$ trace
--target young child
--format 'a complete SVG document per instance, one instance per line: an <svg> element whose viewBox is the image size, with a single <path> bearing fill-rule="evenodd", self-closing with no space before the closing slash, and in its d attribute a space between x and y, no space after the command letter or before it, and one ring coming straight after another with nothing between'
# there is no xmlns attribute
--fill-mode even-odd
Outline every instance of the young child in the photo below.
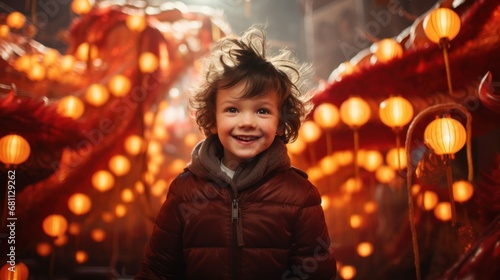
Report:
<svg viewBox="0 0 500 280"><path fill-rule="evenodd" d="M206 279L210 280L239 279L309 279L318 280L334 279L336 275L336 262L329 251L330 241L317 189L307 179L307 175L291 166L285 144L296 139L300 125L311 108L310 97L299 90L300 82L307 67L297 64L289 51L283 50L275 57L266 57L265 32L252 26L240 39L226 38L217 44L208 60L207 70L203 84L189 101L196 114L196 121L207 137L194 148L190 164L171 184L167 198L158 215L137 279Z"/></svg>

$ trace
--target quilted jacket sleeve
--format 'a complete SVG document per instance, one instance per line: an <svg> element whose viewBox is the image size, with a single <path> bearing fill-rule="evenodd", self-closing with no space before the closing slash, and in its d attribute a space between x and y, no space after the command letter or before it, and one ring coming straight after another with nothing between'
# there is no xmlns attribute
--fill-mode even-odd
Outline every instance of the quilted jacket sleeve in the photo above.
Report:
<svg viewBox="0 0 500 280"><path fill-rule="evenodd" d="M145 255L139 272L135 279L185 279L185 267L182 248L182 221L179 209L179 197L173 191L176 181L174 181L171 186L166 200L162 206L159 212L148 244L145 249Z"/></svg>
<svg viewBox="0 0 500 280"><path fill-rule="evenodd" d="M282 279L309 279L324 280L335 279L336 275L336 262L330 248L330 240L321 203L321 198L317 189L312 185L305 199L296 222L292 239L292 252L289 261L289 269Z"/></svg>

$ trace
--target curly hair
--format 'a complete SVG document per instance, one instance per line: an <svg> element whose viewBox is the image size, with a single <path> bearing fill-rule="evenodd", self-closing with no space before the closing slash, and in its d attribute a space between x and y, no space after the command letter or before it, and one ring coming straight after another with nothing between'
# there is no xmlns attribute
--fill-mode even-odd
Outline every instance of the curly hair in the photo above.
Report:
<svg viewBox="0 0 500 280"><path fill-rule="evenodd" d="M253 26L239 38L227 37L218 42L212 50L210 56L206 58L204 79L199 87L193 93L189 101L190 106L195 112L196 122L206 137L212 134L211 129L216 126L215 109L215 103L217 90L230 88L241 81L245 81L246 85L242 98L249 98L275 91L278 95L278 103L280 110L280 120L278 130L283 133L278 136L285 143L294 142L298 136L298 131L305 118L312 109L311 96L303 89L307 84L307 79L312 73L310 65L299 64L292 52L282 48L277 55L267 57L266 53L267 45L265 32L260 28Z"/></svg>

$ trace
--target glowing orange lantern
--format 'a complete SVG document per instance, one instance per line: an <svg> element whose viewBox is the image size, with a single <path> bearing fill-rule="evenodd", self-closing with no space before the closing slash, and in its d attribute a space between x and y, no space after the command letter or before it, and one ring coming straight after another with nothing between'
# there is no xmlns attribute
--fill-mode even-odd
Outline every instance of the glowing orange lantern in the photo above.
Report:
<svg viewBox="0 0 500 280"><path fill-rule="evenodd" d="M362 224L363 219L362 218L360 215L354 214L350 216L350 226L354 229L359 228Z"/></svg>
<svg viewBox="0 0 500 280"><path fill-rule="evenodd" d="M12 271L8 269L12 266L7 262L0 270L0 279L5 280L27 280L29 276L29 272L28 268L23 262L19 262L15 264L15 269L16 270Z"/></svg>
<svg viewBox="0 0 500 280"><path fill-rule="evenodd" d="M134 156L139 154L143 149L143 141L141 137L137 135L131 135L127 137L124 143L124 146L127 153Z"/></svg>
<svg viewBox="0 0 500 280"><path fill-rule="evenodd" d="M97 58L98 56L98 49L96 45L85 42L82 42L77 48L75 54L76 59L80 60L81 61L91 61Z"/></svg>
<svg viewBox="0 0 500 280"><path fill-rule="evenodd" d="M43 227L44 232L48 235L52 237L57 237L63 235L66 231L68 227L68 223L65 217L61 215L57 214L53 214L48 216L43 220L42 228Z"/></svg>
<svg viewBox="0 0 500 280"><path fill-rule="evenodd" d="M81 215L85 214L89 212L91 208L91 201L89 197L85 194L81 193L76 193L69 197L68 202L68 208L76 215Z"/></svg>
<svg viewBox="0 0 500 280"><path fill-rule="evenodd" d="M468 201L472 196L474 192L474 189L472 185L469 181L461 180L453 183L452 187L453 189L453 194L454 200L460 203L462 203Z"/></svg>
<svg viewBox="0 0 500 280"><path fill-rule="evenodd" d="M109 167L112 172L117 176L122 176L128 173L130 169L131 165L131 164L128 158L122 155L115 155L110 159L109 163Z"/></svg>
<svg viewBox="0 0 500 280"><path fill-rule="evenodd" d="M436 154L441 155L452 155L459 151L465 144L466 140L466 131L462 124L458 121L450 117L444 117L442 118L438 118L432 121L426 128L424 132L424 137L425 141L433 150Z"/></svg>
<svg viewBox="0 0 500 280"><path fill-rule="evenodd" d="M63 72L67 72L72 71L76 60L74 56L67 54L68 55L63 55L61 59L60 64L61 69Z"/></svg>
<svg viewBox="0 0 500 280"><path fill-rule="evenodd" d="M96 228L91 231L91 238L96 242L102 242L106 237L106 233L103 229L99 228Z"/></svg>
<svg viewBox="0 0 500 280"><path fill-rule="evenodd" d="M383 157L381 153L379 151L375 150L369 150L364 152L364 161L361 162L361 164L367 171L372 172L373 172L383 164Z"/></svg>
<svg viewBox="0 0 500 280"><path fill-rule="evenodd" d="M48 48L50 49L47 49L43 56L43 64L46 66L50 66L56 63L60 55L58 51L54 49Z"/></svg>
<svg viewBox="0 0 500 280"><path fill-rule="evenodd" d="M449 221L452 217L452 213L451 206L449 202L441 202L437 204L434 209L434 214L436 218L442 221Z"/></svg>
<svg viewBox="0 0 500 280"><path fill-rule="evenodd" d="M383 62L387 62L392 60L393 59L400 58L403 54L403 49L401 45L395 40L391 38L387 38L389 39L384 39L377 42L373 45L375 49L373 52L374 52L375 56L377 59L377 61Z"/></svg>
<svg viewBox="0 0 500 280"><path fill-rule="evenodd" d="M91 105L98 107L102 105L108 101L109 97L109 93L107 89L104 85L94 83L94 84L90 85L85 94L85 100Z"/></svg>
<svg viewBox="0 0 500 280"><path fill-rule="evenodd" d="M339 113L337 108L335 105L328 103L321 103L315 110L313 116L314 121L321 127L327 129L335 127L338 124L339 120Z"/></svg>
<svg viewBox="0 0 500 280"><path fill-rule="evenodd" d="M46 75L46 71L45 67L38 63L33 63L31 66L31 68L27 70L27 75L30 80L35 81L40 81L44 79Z"/></svg>
<svg viewBox="0 0 500 280"><path fill-rule="evenodd" d="M396 170L406 168L407 160L404 148L395 149L397 148L392 148L387 152L386 157L386 158L387 165Z"/></svg>
<svg viewBox="0 0 500 280"><path fill-rule="evenodd" d="M42 242L37 244L36 249L37 254L41 256L41 257L45 257L51 254L52 250L52 246L48 243L46 242Z"/></svg>
<svg viewBox="0 0 500 280"><path fill-rule="evenodd" d="M81 250L77 250L75 254L75 258L76 262L81 264L86 262L88 259L88 255L85 251Z"/></svg>
<svg viewBox="0 0 500 280"><path fill-rule="evenodd" d="M100 170L96 172L92 176L91 180L93 187L99 191L104 192L109 190L114 186L115 180L113 176L109 171L104 170Z"/></svg>
<svg viewBox="0 0 500 280"><path fill-rule="evenodd" d="M131 202L134 200L134 195L131 189L127 188L124 188L121 193L121 197L122 201L126 203Z"/></svg>
<svg viewBox="0 0 500 280"><path fill-rule="evenodd" d="M144 15L137 14L135 15L129 15L126 20L126 24L128 28L132 31L140 32L144 30L146 28L147 22L146 24L146 19Z"/></svg>
<svg viewBox="0 0 500 280"><path fill-rule="evenodd" d="M439 200L438 196L435 192L431 191L425 191L418 197L418 201L420 205L424 210L428 211L434 209L437 204L438 204Z"/></svg>
<svg viewBox="0 0 500 280"><path fill-rule="evenodd" d="M446 8L438 8L429 13L424 19L423 24L424 31L426 35L432 42L439 43L441 39L446 38L447 40L451 40L455 38L458 34L460 30L461 24L460 18L457 13L450 9Z"/></svg>
<svg viewBox="0 0 500 280"><path fill-rule="evenodd" d="M125 216L127 212L127 209L125 205L121 204L117 204L115 208L115 213L116 217L118 217L120 218Z"/></svg>
<svg viewBox="0 0 500 280"><path fill-rule="evenodd" d="M362 242L358 244L356 248L358 255L360 255L362 257L366 257L372 254L373 252L373 247L372 243L368 242Z"/></svg>
<svg viewBox="0 0 500 280"><path fill-rule="evenodd" d="M140 55L139 60L139 68L141 72L146 73L151 73L155 71L158 67L158 59L156 55L150 52L145 52Z"/></svg>
<svg viewBox="0 0 500 280"><path fill-rule="evenodd" d="M394 169L386 165L382 165L376 170L375 175L376 178L379 182L384 183L386 184L390 182L395 178L396 174Z"/></svg>
<svg viewBox="0 0 500 280"><path fill-rule="evenodd" d="M305 142L307 143L311 143L317 141L321 135L321 130L315 122L311 121L305 121L299 131L300 138Z"/></svg>
<svg viewBox="0 0 500 280"><path fill-rule="evenodd" d="M359 127L365 124L369 120L371 113L368 103L359 97L351 97L343 102L340 107L340 119L346 124L351 127Z"/></svg>
<svg viewBox="0 0 500 280"><path fill-rule="evenodd" d="M23 163L29 158L30 152L30 146L28 142L21 136L16 134L9 134L0 138L0 161L7 165L18 165Z"/></svg>
<svg viewBox="0 0 500 280"><path fill-rule="evenodd" d="M128 94L131 88L131 82L129 78L123 75L119 74L116 75L115 75L109 80L108 85L108 86L110 93L117 97L122 97Z"/></svg>
<svg viewBox="0 0 500 280"><path fill-rule="evenodd" d="M10 29L9 26L5 25L0 25L0 38L6 38L8 37L10 33Z"/></svg>
<svg viewBox="0 0 500 280"><path fill-rule="evenodd" d="M379 108L379 116L381 121L386 125L392 128L400 128L408 124L412 120L413 116L413 107L411 103L406 99L402 97L398 96L394 96L387 99L381 102Z"/></svg>
<svg viewBox="0 0 500 280"><path fill-rule="evenodd" d="M66 116L76 120L82 116L84 112L84 105L83 103L78 97L74 96L66 96L60 100L58 105L57 108L57 112L64 116Z"/></svg>
<svg viewBox="0 0 500 280"><path fill-rule="evenodd" d="M71 7L71 9L75 14L79 15L83 15L87 14L91 11L92 7L92 5L89 0L73 0Z"/></svg>
<svg viewBox="0 0 500 280"><path fill-rule="evenodd" d="M69 224L68 230L69 234L75 235L75 236L80 234L81 230L79 223L73 222Z"/></svg>
<svg viewBox="0 0 500 280"><path fill-rule="evenodd" d="M356 275L356 268L352 266L342 266L339 271L339 275L343 278L342 279L348 280L349 279L353 279Z"/></svg>
<svg viewBox="0 0 500 280"><path fill-rule="evenodd" d="M306 146L305 142L299 138L297 138L294 142L290 143L287 144L288 150L290 153L295 154L299 154L303 152L305 150Z"/></svg>
<svg viewBox="0 0 500 280"><path fill-rule="evenodd" d="M26 21L26 17L22 14L19 12L11 12L7 17L6 22L9 27L13 29L19 29L23 27Z"/></svg>
<svg viewBox="0 0 500 280"><path fill-rule="evenodd" d="M334 173L338 170L338 165L333 156L325 156L320 160L319 164L323 174L328 175L330 175Z"/></svg>

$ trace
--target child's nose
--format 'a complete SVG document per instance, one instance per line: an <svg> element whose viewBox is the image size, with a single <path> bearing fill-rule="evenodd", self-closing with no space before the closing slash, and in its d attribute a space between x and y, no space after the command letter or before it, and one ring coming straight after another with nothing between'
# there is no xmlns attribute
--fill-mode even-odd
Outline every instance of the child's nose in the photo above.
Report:
<svg viewBox="0 0 500 280"><path fill-rule="evenodd" d="M251 113L242 113L239 125L241 127L255 127L256 125L255 114Z"/></svg>

